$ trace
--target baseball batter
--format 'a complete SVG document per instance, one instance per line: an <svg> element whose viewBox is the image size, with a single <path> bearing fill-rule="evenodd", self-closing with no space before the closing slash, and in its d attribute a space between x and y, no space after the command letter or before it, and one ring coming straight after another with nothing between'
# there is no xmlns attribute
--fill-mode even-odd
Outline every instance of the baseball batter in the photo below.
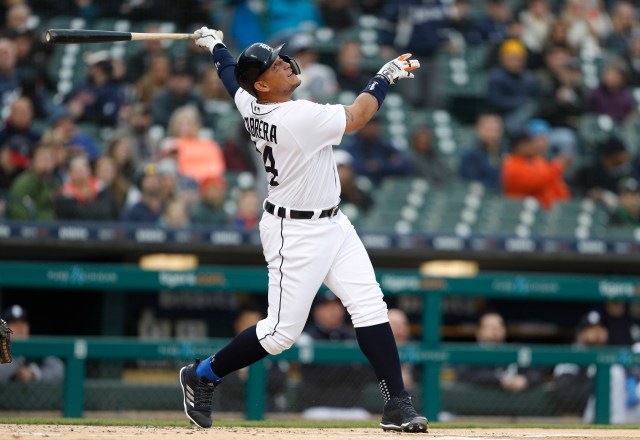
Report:
<svg viewBox="0 0 640 440"><path fill-rule="evenodd" d="M367 252L349 220L339 209L341 190L332 148L341 142L343 135L361 129L379 109L390 85L402 78L413 78L412 70L420 66L406 54L385 64L351 105L323 105L304 100L292 100L292 94L301 82L296 61L282 53L282 46L273 48L263 43L255 43L246 48L235 61L216 32L204 27L197 31L196 45L210 50L219 75L235 103L263 161L267 176L268 194L260 224L260 233L269 276L267 317L238 335L225 347L209 358L183 367L180 372L186 416L203 429L211 426L211 401L214 388L231 372L247 366L270 354L278 354L292 346L300 335L307 320L314 297L323 283L335 293L350 314L359 345L374 369L385 401L381 425L382 429L409 432L427 432L428 420L417 414L404 387L397 349L388 320L386 304Z"/></svg>

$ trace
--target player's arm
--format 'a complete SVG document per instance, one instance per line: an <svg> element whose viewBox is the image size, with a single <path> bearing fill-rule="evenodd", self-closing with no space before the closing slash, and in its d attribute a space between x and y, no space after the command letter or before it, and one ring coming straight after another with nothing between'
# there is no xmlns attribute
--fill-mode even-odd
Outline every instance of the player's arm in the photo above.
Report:
<svg viewBox="0 0 640 440"><path fill-rule="evenodd" d="M400 56L384 65L380 70L369 82L365 88L356 98L353 104L345 107L346 125L345 130L345 134L358 130L365 126L381 106L386 96L390 84L395 84L399 79L406 78L412 78L415 76L409 71L419 68L420 64L418 60L409 60L410 54L408 53Z"/></svg>
<svg viewBox="0 0 640 440"><path fill-rule="evenodd" d="M235 60L223 42L223 35L222 31L215 30L204 27L193 32L199 37L195 42L196 45L206 49L212 54L215 67L228 93L234 98L239 86L235 80L234 74L235 64Z"/></svg>

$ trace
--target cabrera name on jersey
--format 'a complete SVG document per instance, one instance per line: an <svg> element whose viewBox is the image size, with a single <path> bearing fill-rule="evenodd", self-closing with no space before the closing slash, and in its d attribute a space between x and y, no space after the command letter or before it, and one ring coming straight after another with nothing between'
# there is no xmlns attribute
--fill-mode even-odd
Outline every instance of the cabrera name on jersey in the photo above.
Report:
<svg viewBox="0 0 640 440"><path fill-rule="evenodd" d="M269 104L258 104L255 97L240 88L235 95L235 103L243 118L245 126L261 157L267 174L268 190L268 199L276 205L299 210L328 209L339 203L340 185L332 148L340 144L346 125L345 109L342 105L317 104L306 100L300 100Z"/></svg>

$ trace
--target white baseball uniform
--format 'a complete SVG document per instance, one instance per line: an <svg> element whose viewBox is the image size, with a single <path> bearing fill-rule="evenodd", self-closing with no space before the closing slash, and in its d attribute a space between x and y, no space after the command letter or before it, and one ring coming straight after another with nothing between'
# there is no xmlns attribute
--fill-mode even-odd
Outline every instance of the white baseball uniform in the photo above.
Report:
<svg viewBox="0 0 640 440"><path fill-rule="evenodd" d="M254 96L239 88L235 95L235 103L263 161L267 173L268 197L265 203L274 205L273 214L265 211L260 222L260 231L264 255L269 267L268 316L257 324L257 335L263 348L270 354L277 354L288 348L297 340L305 325L314 298L323 282L340 299L351 316L354 327L366 327L388 322L387 307L367 252L348 218L338 210L333 210L331 215L320 217L321 212L337 206L341 189L332 147L340 143L346 126L345 111L343 105L323 105L304 100L270 104L258 104ZM291 210L313 212L311 219L291 218Z"/></svg>

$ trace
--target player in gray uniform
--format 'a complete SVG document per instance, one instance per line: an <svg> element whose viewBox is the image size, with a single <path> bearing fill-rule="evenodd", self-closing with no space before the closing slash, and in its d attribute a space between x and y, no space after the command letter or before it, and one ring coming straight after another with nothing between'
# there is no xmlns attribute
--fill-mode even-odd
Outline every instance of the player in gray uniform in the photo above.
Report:
<svg viewBox="0 0 640 440"><path fill-rule="evenodd" d="M300 335L306 322L314 297L323 283L336 294L349 312L360 347L374 369L385 401L381 425L384 430L411 432L427 432L428 420L417 414L404 387L398 353L387 315L387 307L366 250L349 220L339 209L340 186L332 146L340 144L343 135L360 129L370 120L384 100L389 86L400 79L413 77L411 70L420 67L407 53L385 64L351 105L323 105L304 100L292 100L292 94L301 82L297 62L280 52L283 46L274 48L262 43L252 44L241 53L236 63L216 31L204 28L198 30L197 45L210 50L219 75L244 119L245 125L264 163L268 182L268 197L264 202L264 212L260 222L260 233L269 276L267 317L238 335L226 346L209 358L183 367L180 372L186 416L203 429L211 426L211 394L225 375L256 362L269 354L276 355L292 346Z"/></svg>

